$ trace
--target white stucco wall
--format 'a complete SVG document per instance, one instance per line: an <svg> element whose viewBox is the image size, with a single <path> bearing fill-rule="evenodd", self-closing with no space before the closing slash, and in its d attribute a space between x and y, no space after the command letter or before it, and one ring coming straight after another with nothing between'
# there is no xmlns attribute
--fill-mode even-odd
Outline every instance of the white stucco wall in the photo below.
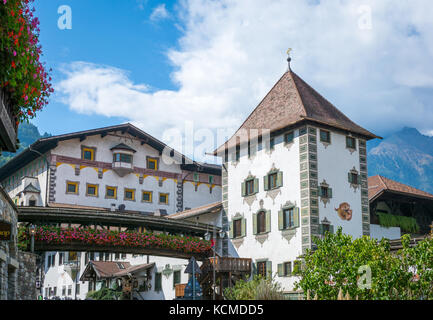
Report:
<svg viewBox="0 0 433 320"><path fill-rule="evenodd" d="M371 238L376 238L374 239L380 240L383 238L390 239L388 240L400 239L401 235L401 232L400 227L391 227L387 228L376 224L370 224L370 229L371 235L370 233Z"/></svg>
<svg viewBox="0 0 433 320"><path fill-rule="evenodd" d="M359 156L359 144L357 139L357 149L352 154L346 147L346 136L335 132L331 132L331 143L326 146L320 142L319 129L317 130L318 174L318 181L319 185L325 180L332 189L333 195L326 207L319 197L319 212L320 222L326 217L334 227L335 232L340 225L345 233L349 234L355 237L362 237L362 219L361 192L360 188L354 189L350 187L348 180L348 173L354 167L360 173ZM343 202L349 203L352 210L352 219L349 221L341 219L335 210Z"/></svg>
<svg viewBox="0 0 433 320"><path fill-rule="evenodd" d="M252 258L254 263L259 259L267 259L272 262L272 274L277 273L277 264L296 260L301 253L301 227L297 228L295 236L288 241L282 237L281 232L278 228L278 212L285 203L289 201L300 207L299 138L296 129L294 142L288 147L284 145L283 136L275 137L275 149L270 153L265 149L258 151L254 158L248 159L247 149L241 149L240 161L235 165L229 161L228 166L228 216L229 222L239 212L246 220L246 236L238 249L229 244L229 253L234 256L238 256L242 258ZM261 244L253 233L253 214L261 209L259 201L263 201L263 209L271 210L271 231L268 235L268 239ZM272 167L281 170L283 174L283 187L280 188L281 192L274 200L264 191L263 180ZM259 179L259 191L256 195L256 199L250 208L241 195L241 185L250 173ZM285 290L290 290L296 277L276 277Z"/></svg>

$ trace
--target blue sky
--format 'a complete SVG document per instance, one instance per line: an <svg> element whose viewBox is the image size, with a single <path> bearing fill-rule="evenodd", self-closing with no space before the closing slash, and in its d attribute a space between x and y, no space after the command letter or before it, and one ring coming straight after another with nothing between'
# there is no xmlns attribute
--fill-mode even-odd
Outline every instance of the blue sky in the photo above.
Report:
<svg viewBox="0 0 433 320"><path fill-rule="evenodd" d="M58 83L63 75L59 70L65 65L77 61L82 61L111 66L130 71L128 76L135 82L148 83L157 88L175 89L176 87L170 80L170 72L172 68L165 54L168 48L175 47L177 39L180 35L180 31L175 26L172 19L165 19L155 22L151 21L150 16L155 8L162 4L157 1L148 1L126 0L118 1L96 0L72 0L68 1L60 0L36 1L36 12L41 22L41 31L40 42L43 47L44 59L53 70L53 83ZM32 122L39 126L42 131L47 131L53 134L57 134L116 124L129 120L123 117L109 117L101 115L84 115L70 110L68 105L61 103L53 96L49 105ZM66 3L72 10L72 30L60 30L57 26L57 21L61 15L57 13L58 8ZM175 2L163 2L168 10L172 10Z"/></svg>
<svg viewBox="0 0 433 320"><path fill-rule="evenodd" d="M423 133L433 134L433 34L433 1L356 0L350 1L274 0L270 1L255 0L201 0L157 1L147 0L52 0L37 2L36 9L41 21L41 41L45 60L52 69L55 92L46 108L33 121L42 131L57 134L116 124L127 120L179 150L181 143L172 139L177 133L185 134L186 127L193 127L196 142L221 129L226 136L232 134L287 69L286 50L292 48L292 69L356 123L379 135L384 136L405 126L415 127ZM72 30L61 30L57 27L58 7L66 4L72 9ZM222 141L218 141L199 150L198 158Z"/></svg>

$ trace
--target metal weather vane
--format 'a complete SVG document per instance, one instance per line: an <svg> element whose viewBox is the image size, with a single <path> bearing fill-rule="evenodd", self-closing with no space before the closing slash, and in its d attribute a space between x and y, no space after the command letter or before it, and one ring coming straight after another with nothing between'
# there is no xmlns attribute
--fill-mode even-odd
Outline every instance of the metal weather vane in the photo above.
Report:
<svg viewBox="0 0 433 320"><path fill-rule="evenodd" d="M292 48L288 48L287 52L286 52L288 56L287 60L288 62L288 66L289 70L291 70L290 65L291 59L290 54L292 50Z"/></svg>

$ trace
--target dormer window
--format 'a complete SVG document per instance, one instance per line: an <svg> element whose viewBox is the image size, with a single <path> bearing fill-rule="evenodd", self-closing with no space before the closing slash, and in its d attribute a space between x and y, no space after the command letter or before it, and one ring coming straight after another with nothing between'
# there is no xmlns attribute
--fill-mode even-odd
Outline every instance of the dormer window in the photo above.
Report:
<svg viewBox="0 0 433 320"><path fill-rule="evenodd" d="M113 171L115 171L118 175L122 177L129 173L133 171L133 155L136 151L134 149L123 143L121 143L111 148L111 150L113 153L113 161L112 165Z"/></svg>
<svg viewBox="0 0 433 320"><path fill-rule="evenodd" d="M131 164L132 162L132 155L128 154L120 153L115 153L113 162L120 162L127 163Z"/></svg>

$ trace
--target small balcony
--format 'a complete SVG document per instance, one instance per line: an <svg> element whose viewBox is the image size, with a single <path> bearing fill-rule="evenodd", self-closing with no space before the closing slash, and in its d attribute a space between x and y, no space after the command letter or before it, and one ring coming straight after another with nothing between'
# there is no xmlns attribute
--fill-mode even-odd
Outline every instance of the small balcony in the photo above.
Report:
<svg viewBox="0 0 433 320"><path fill-rule="evenodd" d="M0 151L16 152L17 135L17 131L18 127L16 123L18 118L14 114L13 107L2 90L0 90Z"/></svg>

